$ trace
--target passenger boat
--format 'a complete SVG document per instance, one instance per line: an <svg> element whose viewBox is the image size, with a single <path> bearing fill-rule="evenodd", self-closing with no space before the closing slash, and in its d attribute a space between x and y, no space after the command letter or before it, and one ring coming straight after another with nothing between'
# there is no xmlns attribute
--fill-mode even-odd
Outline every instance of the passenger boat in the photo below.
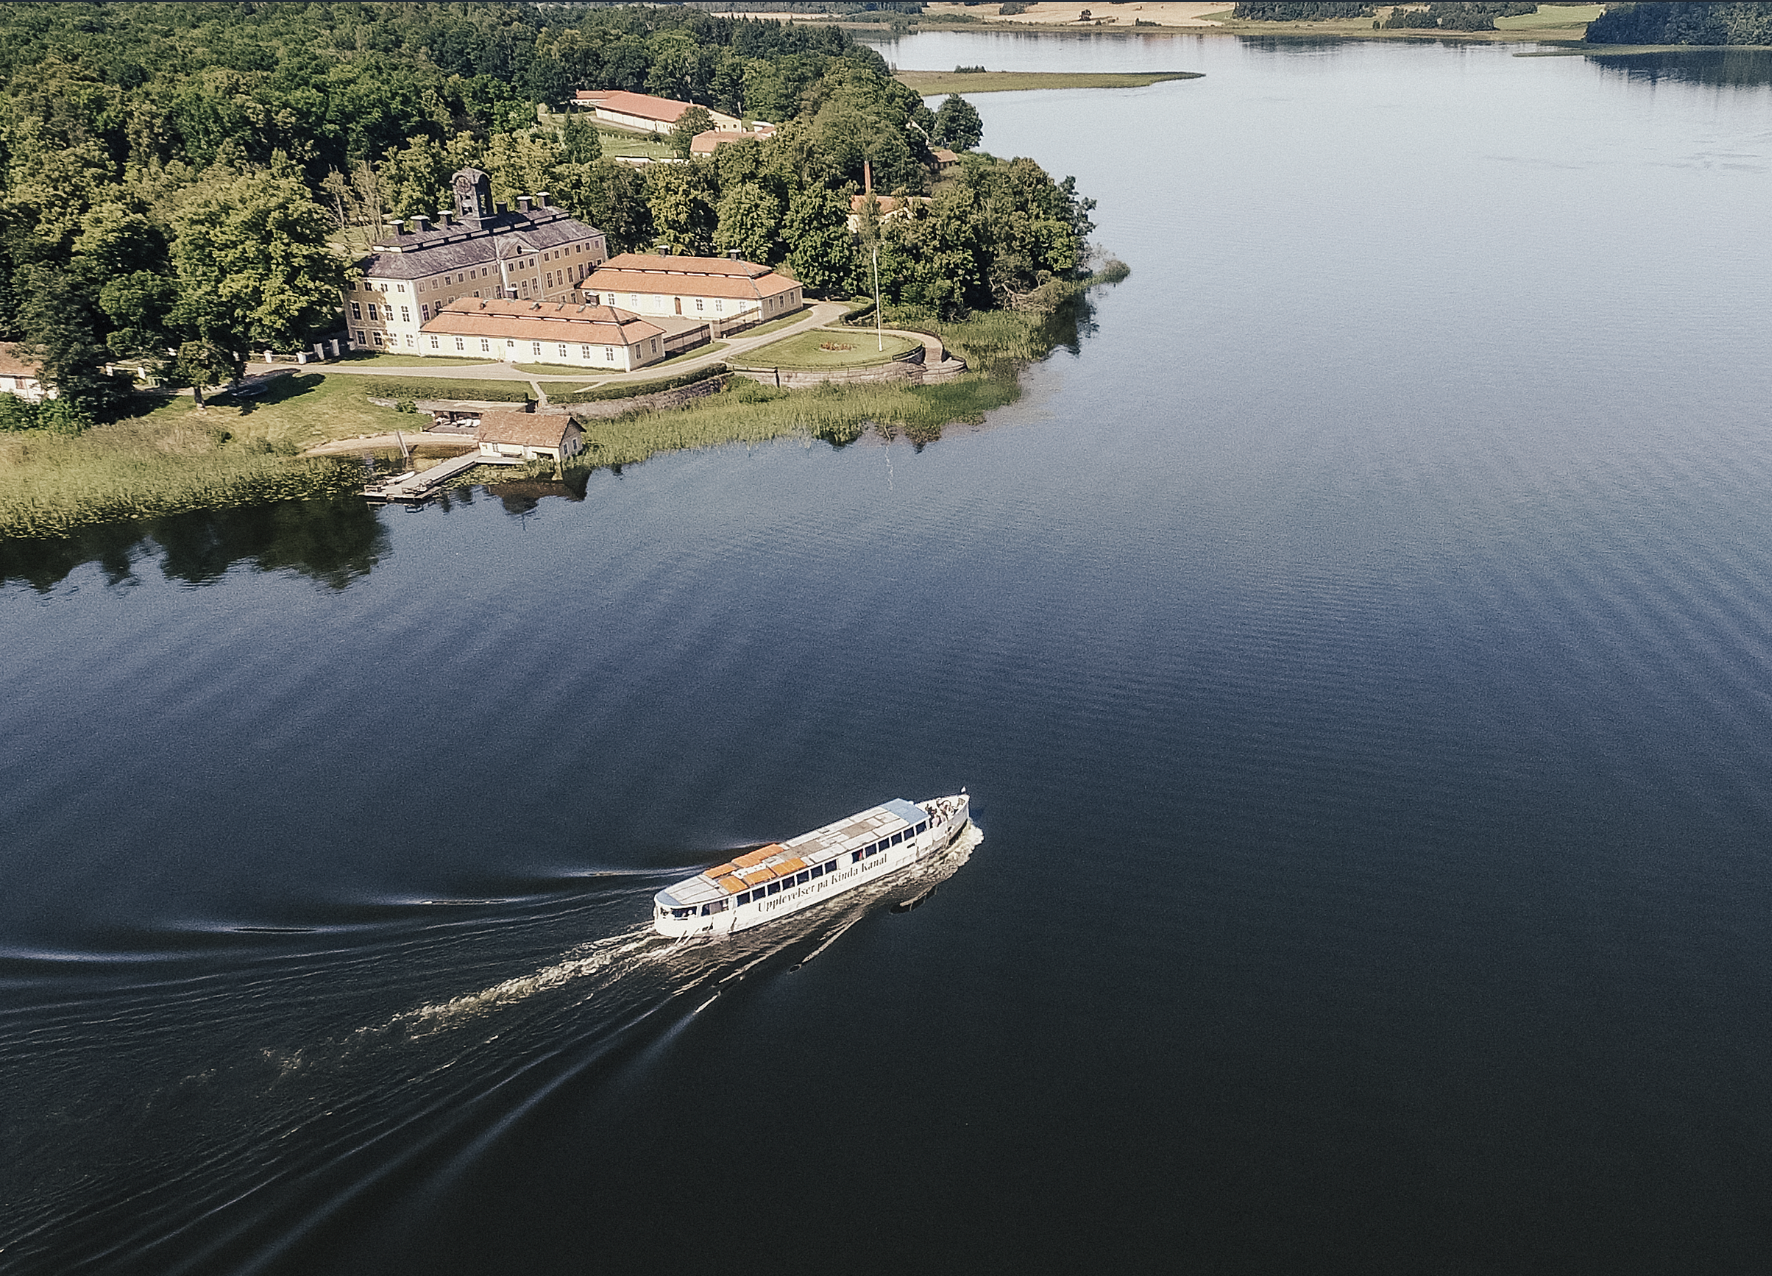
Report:
<svg viewBox="0 0 1772 1276"><path fill-rule="evenodd" d="M874 881L947 848L965 831L969 821L969 798L964 792L915 804L897 798L781 843L772 843L702 872L657 893L653 926L661 934L673 937L729 933L753 927L810 907Z"/></svg>

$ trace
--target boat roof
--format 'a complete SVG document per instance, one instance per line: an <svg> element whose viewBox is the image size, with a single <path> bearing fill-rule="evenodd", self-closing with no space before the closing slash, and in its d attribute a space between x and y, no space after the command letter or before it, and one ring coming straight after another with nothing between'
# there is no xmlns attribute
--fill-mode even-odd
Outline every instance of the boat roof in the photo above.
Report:
<svg viewBox="0 0 1772 1276"><path fill-rule="evenodd" d="M695 906L733 895L777 877L789 876L805 868L869 844L931 818L925 810L907 801L896 798L781 843L771 843L679 882L658 894L657 900L664 908Z"/></svg>

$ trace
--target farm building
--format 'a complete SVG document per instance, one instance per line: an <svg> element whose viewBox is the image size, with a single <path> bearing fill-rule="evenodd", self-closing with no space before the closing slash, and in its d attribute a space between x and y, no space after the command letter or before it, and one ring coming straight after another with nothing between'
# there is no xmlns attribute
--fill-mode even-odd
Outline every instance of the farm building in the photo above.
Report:
<svg viewBox="0 0 1772 1276"><path fill-rule="evenodd" d="M670 133L683 113L691 108L694 104L649 95L617 90L609 91L579 90L571 101L573 106L590 111L597 120L623 128L659 134ZM737 130L742 128L742 121L736 117L705 107L716 127Z"/></svg>
<svg viewBox="0 0 1772 1276"><path fill-rule="evenodd" d="M755 125L751 131L724 129L713 129L696 134L691 142L691 157L709 157L723 144L757 140L767 140L773 137L776 131L773 125Z"/></svg>
<svg viewBox="0 0 1772 1276"><path fill-rule="evenodd" d="M717 335L747 324L775 319L800 308L804 303L802 286L763 265L733 259L627 253L611 258L580 285L588 301L621 306L649 318L690 318L713 322Z"/></svg>
<svg viewBox="0 0 1772 1276"><path fill-rule="evenodd" d="M46 389L40 379L42 370L34 364L20 360L13 345L0 345L0 393L11 393L28 402L37 403L57 396L54 389Z"/></svg>

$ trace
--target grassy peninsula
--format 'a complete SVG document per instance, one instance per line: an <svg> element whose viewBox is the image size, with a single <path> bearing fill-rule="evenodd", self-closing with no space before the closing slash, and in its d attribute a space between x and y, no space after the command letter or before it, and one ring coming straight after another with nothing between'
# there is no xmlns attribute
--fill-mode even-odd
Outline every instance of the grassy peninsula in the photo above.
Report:
<svg viewBox="0 0 1772 1276"><path fill-rule="evenodd" d="M844 28L731 17L683 7L466 3L448 6L203 6L78 4L0 9L0 138L9 160L0 179L0 338L52 396L43 406L0 395L0 536L46 536L94 523L348 490L361 467L301 455L316 444L415 431L414 400L522 402L553 368L518 368L501 380L405 374L406 350L376 357L373 377L309 365L247 396L218 393L266 349L288 354L347 333L342 298L384 223L452 207L455 172L478 167L501 202L549 191L552 205L604 232L610 252L665 249L684 257L738 256L797 279L810 297L853 298L872 291L875 257L889 321L941 333L979 369L951 385L781 392L737 387L676 416L638 414L606 429L595 454L631 461L661 449L798 433L840 441L871 425L929 438L1014 397L1014 372L997 347L1043 357L1053 315L1082 302L1093 202L1029 158L1000 159L983 150L979 114L958 94L935 110ZM579 89L653 93L690 106L673 134L625 140L558 106ZM913 342L830 331L783 334L772 364L810 370L894 358ZM778 129L694 157L690 143L716 113L776 122ZM699 366L707 351L657 365L656 379ZM559 396L598 399L607 387L579 382ZM636 146L659 164L620 164ZM224 92L227 108L193 108ZM868 182L884 201L855 200Z"/></svg>
<svg viewBox="0 0 1772 1276"><path fill-rule="evenodd" d="M1123 73L900 70L896 78L922 96L1061 89L1137 88L1168 81L1202 78L1199 72Z"/></svg>

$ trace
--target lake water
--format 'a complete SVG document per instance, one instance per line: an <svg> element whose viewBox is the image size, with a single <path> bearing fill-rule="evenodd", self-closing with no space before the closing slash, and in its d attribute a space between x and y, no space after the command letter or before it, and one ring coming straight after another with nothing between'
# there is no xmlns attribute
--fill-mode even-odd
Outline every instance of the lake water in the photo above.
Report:
<svg viewBox="0 0 1772 1276"><path fill-rule="evenodd" d="M1208 78L1129 92L979 96L989 150L1032 155L1100 200L1098 240L1132 264L1071 349L1029 372L1024 400L932 445L729 447L594 475L580 500L519 493L374 515L351 502L188 519L0 556L0 639L8 652L0 796L0 1265L17 1272L1088 1271L1752 1271L1772 1251L1772 307L1772 90L1741 63L1516 58L1508 47L924 34L887 47L901 67L1194 69ZM690 869L896 795L917 801L965 786L984 836L913 884L729 944L679 951L646 936L650 894ZM889 909L943 878L916 912Z"/></svg>

